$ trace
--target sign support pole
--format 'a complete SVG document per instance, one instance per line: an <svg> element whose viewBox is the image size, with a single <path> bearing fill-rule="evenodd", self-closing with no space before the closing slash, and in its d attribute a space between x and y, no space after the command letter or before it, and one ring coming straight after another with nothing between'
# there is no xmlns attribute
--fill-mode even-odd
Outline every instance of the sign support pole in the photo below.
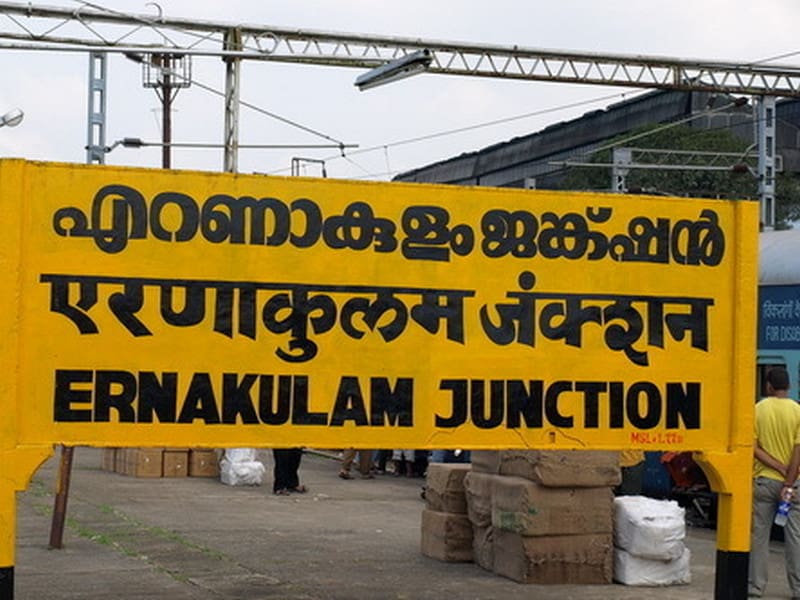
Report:
<svg viewBox="0 0 800 600"><path fill-rule="evenodd" d="M747 596L751 514L752 508L752 489L750 471L741 466L752 464L752 448L743 447L731 453L703 453L695 455L696 460L707 476L712 489L718 493L717 532L717 551L715 573L714 600L745 600Z"/></svg>
<svg viewBox="0 0 800 600"><path fill-rule="evenodd" d="M738 332L732 341L731 356L731 375L734 393L731 399L728 451L704 452L696 455L696 460L707 476L712 490L718 492L717 537L717 549L714 600L745 600L747 596L752 510L752 471L754 435L754 401L751 390L755 390L755 327L743 327L731 322L731 329ZM740 202L737 206L735 264L733 292L738 323L756 324L756 286L748 283L748 274L758 273L758 254L757 225L752 211L746 211L746 203Z"/></svg>
<svg viewBox="0 0 800 600"><path fill-rule="evenodd" d="M14 573L16 529L16 500L13 482L7 479L0 479L0 600L13 600L14 594Z"/></svg>
<svg viewBox="0 0 800 600"><path fill-rule="evenodd" d="M15 450L7 451L0 450L0 464L9 465L15 465L14 472L0 477L0 600L14 600L14 574L16 539L16 492L23 491L27 488L31 478L44 461L52 455L52 446L32 446L30 447L19 447Z"/></svg>
<svg viewBox="0 0 800 600"><path fill-rule="evenodd" d="M66 516L74 449L72 446L62 446L58 481L51 524L50 538L49 545L51 549L63 549L63 534Z"/></svg>

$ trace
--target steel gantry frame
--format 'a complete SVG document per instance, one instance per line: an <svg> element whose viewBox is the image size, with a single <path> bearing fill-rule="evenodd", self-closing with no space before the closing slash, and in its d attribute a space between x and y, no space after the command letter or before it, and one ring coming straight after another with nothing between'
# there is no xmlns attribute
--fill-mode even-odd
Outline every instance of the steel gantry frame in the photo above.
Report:
<svg viewBox="0 0 800 600"><path fill-rule="evenodd" d="M717 92L736 94L800 97L800 67L763 64L572 52L510 46L477 44L296 29L172 18L161 15L125 14L86 4L77 9L4 2L0 2L0 15L6 17L0 25L0 48L87 51L91 49L120 52L180 53L244 59L364 68L371 68L422 49L428 50L432 58L428 73L631 87ZM240 43L230 44L231 31L239 32Z"/></svg>
<svg viewBox="0 0 800 600"><path fill-rule="evenodd" d="M452 75L688 91L698 91L755 96L764 121L758 132L760 194L762 201L762 221L766 227L774 226L774 165L775 147L774 126L769 125L776 97L800 97L800 67L771 64L571 52L513 46L474 44L396 37L342 33L165 17L156 4L157 14L126 14L86 2L76 9L0 1L0 49L108 53L181 54L224 58L226 67L224 150L224 170L237 170L240 60L251 60L361 68L372 68L425 49L431 58L427 73ZM102 127L94 115L94 128Z"/></svg>

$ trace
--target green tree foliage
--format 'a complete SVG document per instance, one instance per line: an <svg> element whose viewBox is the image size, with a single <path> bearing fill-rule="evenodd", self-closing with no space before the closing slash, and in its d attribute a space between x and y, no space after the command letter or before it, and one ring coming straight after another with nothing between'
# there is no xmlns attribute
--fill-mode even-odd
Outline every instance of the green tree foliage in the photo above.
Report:
<svg viewBox="0 0 800 600"><path fill-rule="evenodd" d="M626 180L628 190L643 193L726 199L758 199L758 184L755 174L756 162L754 158L744 160L749 144L725 129L710 130L689 127L684 125L665 128L661 125L654 125L636 130L611 140L600 150L591 155L586 162L608 164L612 162L611 146L669 150L735 153L742 153L742 164L749 164L750 169L716 171L659 169L655 170L633 169L628 172ZM787 221L800 218L800 179L792 175L779 174L776 180L776 219L779 228L786 225ZM609 190L611 186L611 167L570 167L562 183L562 189L579 190ZM688 155L669 160L674 164L682 162L695 165L708 164L707 159L697 158L691 161Z"/></svg>
<svg viewBox="0 0 800 600"><path fill-rule="evenodd" d="M776 180L776 225L783 227L788 227L790 221L800 221L800 179L796 174L786 173L780 173Z"/></svg>

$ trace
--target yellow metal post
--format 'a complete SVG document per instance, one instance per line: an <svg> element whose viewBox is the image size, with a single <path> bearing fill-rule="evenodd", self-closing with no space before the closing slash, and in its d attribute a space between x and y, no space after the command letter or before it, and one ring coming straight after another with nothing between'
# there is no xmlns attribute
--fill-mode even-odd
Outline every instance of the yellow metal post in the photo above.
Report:
<svg viewBox="0 0 800 600"><path fill-rule="evenodd" d="M4 478L0 480L0 600L9 600L13 598L14 582L14 568L16 520L15 499L15 491L11 481Z"/></svg>
<svg viewBox="0 0 800 600"><path fill-rule="evenodd" d="M34 446L7 452L0 450L0 464L13 466L0 476L0 600L13 600L16 533L16 492L25 490L32 476L39 467L52 453L52 446Z"/></svg>
<svg viewBox="0 0 800 600"><path fill-rule="evenodd" d="M731 323L731 330L737 332L731 349L733 394L730 407L731 415L728 452L703 452L695 456L706 474L713 490L718 493L717 536L717 553L715 583L715 600L744 600L747 595L747 586L752 510L752 465L753 461L756 349L756 316L758 257L758 231L752 207L741 201L737 206L736 230L734 300L736 308L735 323Z"/></svg>
<svg viewBox="0 0 800 600"><path fill-rule="evenodd" d="M717 525L717 555L715 573L715 600L744 600L747 596L747 584L750 542L750 530L752 503L752 490L749 466L752 462L752 447L740 449L732 453L704 453L696 455L696 459L706 474L713 490L718 493Z"/></svg>

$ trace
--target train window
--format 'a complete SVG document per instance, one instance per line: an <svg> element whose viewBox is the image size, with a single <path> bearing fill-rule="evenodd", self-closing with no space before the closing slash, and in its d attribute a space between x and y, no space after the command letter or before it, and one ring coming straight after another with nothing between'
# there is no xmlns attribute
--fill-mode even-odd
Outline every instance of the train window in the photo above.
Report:
<svg viewBox="0 0 800 600"><path fill-rule="evenodd" d="M766 383L766 375L769 370L775 367L779 367L786 368L786 364L781 362L773 362L771 363L757 364L757 394L756 401L767 396ZM797 380L796 378L793 384L796 384Z"/></svg>

